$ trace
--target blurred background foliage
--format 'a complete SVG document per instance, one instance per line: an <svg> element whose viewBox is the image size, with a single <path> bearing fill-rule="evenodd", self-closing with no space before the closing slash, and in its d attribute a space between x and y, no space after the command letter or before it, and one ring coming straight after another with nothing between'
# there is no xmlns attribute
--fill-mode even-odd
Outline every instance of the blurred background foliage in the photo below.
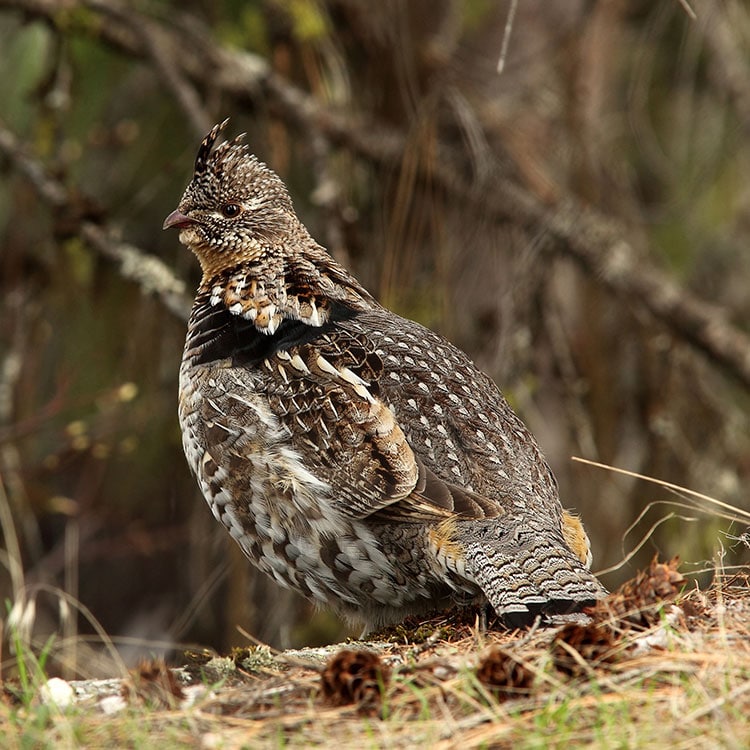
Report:
<svg viewBox="0 0 750 750"><path fill-rule="evenodd" d="M253 149L288 181L298 211L314 235L389 307L436 329L467 351L497 382L539 439L559 480L564 503L581 513L592 539L596 570L614 565L663 519L631 562L603 578L612 587L653 555L680 555L689 570L706 570L722 548L724 565L746 562L743 525L689 508L679 496L653 484L570 461L576 455L666 480L746 509L750 450L748 378L696 340L680 313L655 317L646 286L617 286L617 236L630 250L634 272L672 298L708 302L719 323L736 335L738 361L747 356L750 268L750 12L743 0L519 0L501 74L497 70L511 3L499 0L183 0L93 1L0 0L0 465L4 539L2 595L9 602L26 601L26 623L38 639L60 630L58 656L68 671L107 672L89 622L39 587L66 592L89 609L128 659L190 642L222 649L246 641L235 626L276 647L330 641L347 633L335 619L257 576L212 517L187 471L176 418L177 375L184 332L184 307L198 280L197 263L161 225L188 181L198 140L211 124L231 115L230 134L246 130ZM605 229L579 233L599 259L593 264L573 252L579 229L555 236L557 209L571 205ZM505 196L520 196L536 211L520 216ZM155 257L164 263L146 281L138 275ZM177 302L169 307L160 291L171 283ZM103 249L86 228L107 237Z"/></svg>

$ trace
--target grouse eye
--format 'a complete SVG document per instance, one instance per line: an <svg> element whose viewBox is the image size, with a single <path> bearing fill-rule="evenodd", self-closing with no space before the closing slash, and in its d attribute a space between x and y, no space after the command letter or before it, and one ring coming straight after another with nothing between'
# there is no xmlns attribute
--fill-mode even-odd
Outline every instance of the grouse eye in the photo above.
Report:
<svg viewBox="0 0 750 750"><path fill-rule="evenodd" d="M223 215L228 218L232 218L237 216L241 210L239 205L235 203L228 203L223 205L221 210Z"/></svg>

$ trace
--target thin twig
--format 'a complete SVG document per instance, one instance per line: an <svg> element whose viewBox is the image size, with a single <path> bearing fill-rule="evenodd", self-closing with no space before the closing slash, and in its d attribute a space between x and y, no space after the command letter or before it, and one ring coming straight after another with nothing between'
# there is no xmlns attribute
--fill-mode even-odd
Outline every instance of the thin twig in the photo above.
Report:
<svg viewBox="0 0 750 750"><path fill-rule="evenodd" d="M687 0L678 0L679 4L680 4L687 15L693 21L697 20L697 16L695 12L692 8Z"/></svg>
<svg viewBox="0 0 750 750"><path fill-rule="evenodd" d="M695 498L701 500L730 512L735 520L744 519L750 520L750 513L742 509L723 502L705 494L662 480L644 475L624 469L574 456L571 460L587 465L603 469L652 483L673 491L679 494Z"/></svg>
<svg viewBox="0 0 750 750"><path fill-rule="evenodd" d="M503 36L501 51L497 67L497 73L502 74L504 70L508 48L518 4L518 0L511 0Z"/></svg>

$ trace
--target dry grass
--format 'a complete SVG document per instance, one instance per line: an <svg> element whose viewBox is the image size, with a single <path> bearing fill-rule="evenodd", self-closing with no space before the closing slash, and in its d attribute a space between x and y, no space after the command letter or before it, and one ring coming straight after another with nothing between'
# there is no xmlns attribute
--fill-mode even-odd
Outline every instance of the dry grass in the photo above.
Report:
<svg viewBox="0 0 750 750"><path fill-rule="evenodd" d="M750 599L747 576L718 578L709 591L679 590L684 583L674 563L655 563L612 595L608 601L591 612L592 623L529 630L480 632L472 623L445 616L388 631L369 642L275 654L262 647L241 650L222 660L186 654L187 666L169 673L157 662L145 664L124 681L71 683L80 695L64 709L38 696L19 702L8 683L0 715L1 747L317 747L336 743L342 747L555 747L591 745L597 747L750 747Z"/></svg>

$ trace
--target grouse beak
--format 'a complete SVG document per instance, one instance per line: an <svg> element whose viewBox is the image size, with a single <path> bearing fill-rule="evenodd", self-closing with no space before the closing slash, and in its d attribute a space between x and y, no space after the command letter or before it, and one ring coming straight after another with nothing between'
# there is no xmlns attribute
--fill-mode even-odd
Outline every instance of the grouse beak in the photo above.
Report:
<svg viewBox="0 0 750 750"><path fill-rule="evenodd" d="M177 209L171 212L166 218L163 224L163 230L176 227L182 229L198 223L193 219L192 219Z"/></svg>

